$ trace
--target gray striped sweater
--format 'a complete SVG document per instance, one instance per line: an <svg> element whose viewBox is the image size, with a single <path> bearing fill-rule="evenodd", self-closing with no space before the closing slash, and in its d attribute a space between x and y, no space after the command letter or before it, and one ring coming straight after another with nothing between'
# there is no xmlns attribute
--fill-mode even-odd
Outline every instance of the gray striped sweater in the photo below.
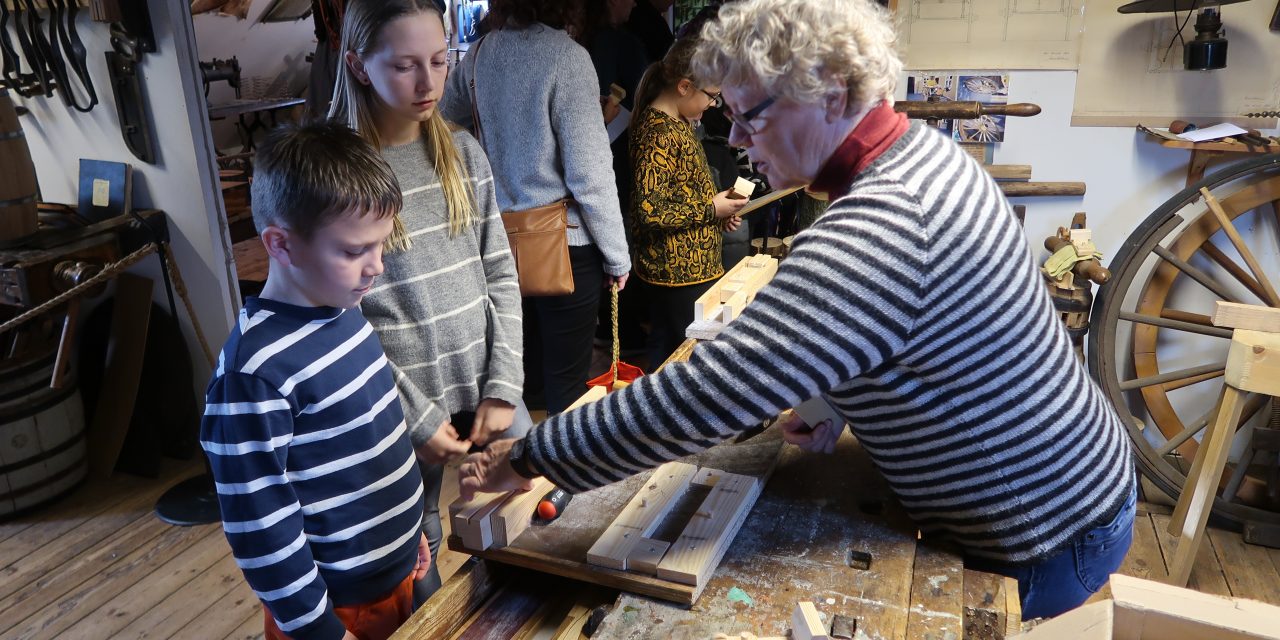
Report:
<svg viewBox="0 0 1280 640"><path fill-rule="evenodd" d="M477 222L457 237L449 237L446 203L439 178L428 160L424 141L383 149L383 155L395 173L405 198L401 217L414 245L407 251L384 255L385 273L361 303L362 312L376 330L395 372L413 444L422 445L452 413L474 410L482 399L493 398L517 405L523 386L521 302L515 266L495 198L493 177L482 149L470 134L458 130L453 136L463 159L475 193Z"/></svg>
<svg viewBox="0 0 1280 640"><path fill-rule="evenodd" d="M967 154L932 130L916 124L854 180L850 191L795 240L792 253L752 305L713 342L699 345L688 363L674 364L599 402L552 418L529 434L530 464L562 487L581 492L705 448L808 398L823 394L838 407L905 507L924 531L955 540L968 554L1017 563L1044 559L1115 514L1133 489L1135 480L1128 441L1116 414L1074 356L1014 216L996 184Z"/></svg>

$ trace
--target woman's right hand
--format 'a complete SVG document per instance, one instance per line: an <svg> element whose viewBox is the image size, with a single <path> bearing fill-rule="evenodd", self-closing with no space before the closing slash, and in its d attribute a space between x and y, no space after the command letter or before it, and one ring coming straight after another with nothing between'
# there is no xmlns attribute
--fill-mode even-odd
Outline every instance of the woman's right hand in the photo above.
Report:
<svg viewBox="0 0 1280 640"><path fill-rule="evenodd" d="M446 419L430 439L416 450L417 456L422 460L430 464L443 464L467 454L471 446L471 442L467 440L461 440L456 428Z"/></svg>
<svg viewBox="0 0 1280 640"><path fill-rule="evenodd" d="M732 196L732 190L727 190L716 194L713 198L713 204L715 208L715 216L719 219L730 218L736 216L741 209L748 203L749 199Z"/></svg>

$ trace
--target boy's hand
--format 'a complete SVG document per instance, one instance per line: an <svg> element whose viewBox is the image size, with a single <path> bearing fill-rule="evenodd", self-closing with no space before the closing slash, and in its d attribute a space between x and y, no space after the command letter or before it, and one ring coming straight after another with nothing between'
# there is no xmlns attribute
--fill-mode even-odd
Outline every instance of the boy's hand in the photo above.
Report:
<svg viewBox="0 0 1280 640"><path fill-rule="evenodd" d="M528 490L533 489L533 482L518 475L511 466L508 460L514 439L503 439L492 442L483 452L469 455L459 468L460 498L465 501L471 500L477 492L501 492L519 489Z"/></svg>
<svg viewBox="0 0 1280 640"><path fill-rule="evenodd" d="M511 426L514 416L514 406L504 401L493 398L487 398L481 401L475 412L475 416L470 435L471 440L475 445L484 446L494 436L506 430Z"/></svg>
<svg viewBox="0 0 1280 640"><path fill-rule="evenodd" d="M428 541L424 533L420 537L418 553L418 561L413 574L413 581L421 580L426 577L431 566L431 555Z"/></svg>
<svg viewBox="0 0 1280 640"><path fill-rule="evenodd" d="M777 422L785 441L798 446L807 451L832 454L843 429L843 424L836 428L830 419L824 420L817 425L811 428L794 411L789 413Z"/></svg>
<svg viewBox="0 0 1280 640"><path fill-rule="evenodd" d="M454 426L446 419L429 440L416 450L419 459L430 464L443 464L460 457L467 453L471 445L471 441L461 440Z"/></svg>

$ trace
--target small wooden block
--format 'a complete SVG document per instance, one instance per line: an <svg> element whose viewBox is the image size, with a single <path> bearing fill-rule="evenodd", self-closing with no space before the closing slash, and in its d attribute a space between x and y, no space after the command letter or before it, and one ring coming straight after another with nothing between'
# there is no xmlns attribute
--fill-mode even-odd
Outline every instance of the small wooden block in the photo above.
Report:
<svg viewBox="0 0 1280 640"><path fill-rule="evenodd" d="M695 474L690 483L696 485L710 487L714 487L725 473L721 470L703 467Z"/></svg>
<svg viewBox="0 0 1280 640"><path fill-rule="evenodd" d="M464 545L469 549L480 551L487 549L493 545L493 534L492 525L489 515L506 500L508 493L479 493L470 501L464 502L460 500L454 502L449 508L453 533L462 539Z"/></svg>
<svg viewBox="0 0 1280 640"><path fill-rule="evenodd" d="M591 564L622 570L628 569L628 557L633 549L641 540L651 535L687 488L690 480L698 469L692 465L676 462L669 462L657 468L619 515L588 550L587 561Z"/></svg>
<svg viewBox="0 0 1280 640"><path fill-rule="evenodd" d="M658 565L669 548L671 543L663 541L644 538L633 548L627 558L628 570L652 575L656 574Z"/></svg>
<svg viewBox="0 0 1280 640"><path fill-rule="evenodd" d="M1235 328L1228 354L1224 381L1229 385L1245 391L1268 394L1273 396L1280 395L1280 333L1274 333Z"/></svg>
<svg viewBox="0 0 1280 640"><path fill-rule="evenodd" d="M748 295L745 291L739 291L721 305L719 320L726 325L730 323L742 313L749 302Z"/></svg>
<svg viewBox="0 0 1280 640"><path fill-rule="evenodd" d="M626 97L627 93L624 88L615 83L611 83L609 88L610 90L609 99L615 104L620 104Z"/></svg>
<svg viewBox="0 0 1280 640"><path fill-rule="evenodd" d="M554 484L546 478L540 477L535 479L533 489L528 491L513 491L491 515L492 548L501 548L513 543L530 525L539 500L554 488Z"/></svg>
<svg viewBox="0 0 1280 640"><path fill-rule="evenodd" d="M734 281L722 284L720 288L720 301L722 304L727 302L735 295L742 291L745 285L740 281Z"/></svg>
<svg viewBox="0 0 1280 640"><path fill-rule="evenodd" d="M725 324L715 319L699 319L691 323L686 329L686 338L705 341L712 341L716 339L719 333L724 330Z"/></svg>
<svg viewBox="0 0 1280 640"><path fill-rule="evenodd" d="M1275 333L1280 333L1280 309L1246 304L1219 301L1211 321L1215 326Z"/></svg>
<svg viewBox="0 0 1280 640"><path fill-rule="evenodd" d="M746 178L738 177L731 191L742 198L748 198L755 192L756 184Z"/></svg>
<svg viewBox="0 0 1280 640"><path fill-rule="evenodd" d="M806 401L797 406L793 410L808 426L814 427L825 420L831 420L833 425L837 427L843 427L845 423L844 417L821 396L817 396Z"/></svg>
<svg viewBox="0 0 1280 640"><path fill-rule="evenodd" d="M806 601L798 603L792 618L792 639L797 640L829 640L825 626L814 604Z"/></svg>
<svg viewBox="0 0 1280 640"><path fill-rule="evenodd" d="M757 254L748 258L749 261L747 266L752 269L766 268L772 265L776 266L777 260L771 256L763 254Z"/></svg>

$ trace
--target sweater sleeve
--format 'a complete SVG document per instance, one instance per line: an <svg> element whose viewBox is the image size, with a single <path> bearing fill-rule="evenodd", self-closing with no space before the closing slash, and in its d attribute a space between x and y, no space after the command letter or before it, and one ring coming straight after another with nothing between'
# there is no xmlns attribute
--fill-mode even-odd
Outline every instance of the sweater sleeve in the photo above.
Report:
<svg viewBox="0 0 1280 640"><path fill-rule="evenodd" d="M799 236L774 280L760 291L753 303L712 342L699 343L688 362L671 364L598 402L558 415L537 426L527 437L530 465L561 487L578 492L605 485L666 462L701 451L765 419L877 367L904 350L920 309L926 249L922 227L883 202L869 201L855 207L847 199Z"/></svg>
<svg viewBox="0 0 1280 640"><path fill-rule="evenodd" d="M484 398L493 398L515 405L521 400L524 379L523 352L522 302L515 263L497 203L493 175L485 155L473 138L465 136L463 146L474 182L478 219L477 230L482 262L486 279L491 331L487 346L488 354L488 376L481 391Z"/></svg>
<svg viewBox="0 0 1280 640"><path fill-rule="evenodd" d="M599 102L596 74L586 50L573 43L556 62L554 86L551 91L551 126L560 146L565 183L581 210L581 217L591 238L603 255L605 272L618 277L630 271L631 265L612 166L612 156Z"/></svg>
<svg viewBox="0 0 1280 640"><path fill-rule="evenodd" d="M647 120L635 130L635 144L631 147L633 169L635 178L633 212L635 224L663 230L675 230L710 225L716 221L711 200L698 196L692 188L692 175L700 158L696 151L685 146L681 133L674 128L649 121L646 114L641 116Z"/></svg>
<svg viewBox="0 0 1280 640"><path fill-rule="evenodd" d="M216 486L223 527L234 557L249 584L285 633L300 640L342 638L346 628L336 615L304 532L301 507L286 472L286 462L293 433L292 406L273 386L256 376L233 372L214 379L207 393L206 406L201 426L201 444L206 453Z"/></svg>

